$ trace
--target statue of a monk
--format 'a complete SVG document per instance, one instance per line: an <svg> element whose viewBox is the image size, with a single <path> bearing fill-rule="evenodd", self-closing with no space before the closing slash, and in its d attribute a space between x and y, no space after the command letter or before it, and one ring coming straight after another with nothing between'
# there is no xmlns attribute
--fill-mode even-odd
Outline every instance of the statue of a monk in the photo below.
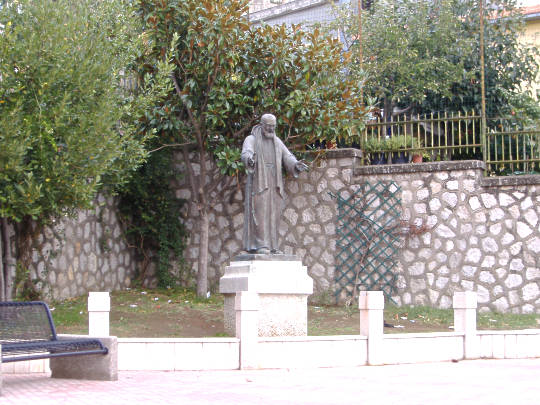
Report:
<svg viewBox="0 0 540 405"><path fill-rule="evenodd" d="M246 185L244 223L244 248L248 253L269 254L281 254L278 248L278 229L285 198L284 186L282 172L283 167L296 178L300 172L308 170L308 166L303 161L298 161L275 134L276 118L273 114L264 114L261 118L261 123L255 126L250 134L243 143L241 158L247 168L248 177Z"/></svg>

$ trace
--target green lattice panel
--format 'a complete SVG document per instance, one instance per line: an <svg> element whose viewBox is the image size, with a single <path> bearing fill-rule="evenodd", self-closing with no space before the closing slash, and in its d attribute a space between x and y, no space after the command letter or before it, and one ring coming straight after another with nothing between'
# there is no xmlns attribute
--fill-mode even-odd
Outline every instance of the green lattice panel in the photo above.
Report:
<svg viewBox="0 0 540 405"><path fill-rule="evenodd" d="M335 280L337 298L344 294L348 297L356 297L359 290L382 290L390 300L395 288L396 276L393 271L396 256L399 246L399 237L395 231L399 224L401 202L398 196L400 189L394 182L380 182L373 184L366 182L356 190L354 194L347 198L336 196L338 203L337 249L336 260L337 266Z"/></svg>

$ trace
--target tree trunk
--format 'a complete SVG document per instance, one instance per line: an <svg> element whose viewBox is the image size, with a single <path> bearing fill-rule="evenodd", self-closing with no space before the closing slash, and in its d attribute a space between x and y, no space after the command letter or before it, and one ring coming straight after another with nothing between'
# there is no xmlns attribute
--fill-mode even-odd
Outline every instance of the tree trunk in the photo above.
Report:
<svg viewBox="0 0 540 405"><path fill-rule="evenodd" d="M4 276L4 297L7 302L12 299L13 288L12 281L12 273L15 263L12 257L8 228L8 220L4 216L1 220L1 228L2 236L1 238L4 244L3 246L4 260L3 264Z"/></svg>
<svg viewBox="0 0 540 405"><path fill-rule="evenodd" d="M197 282L197 295L202 298L206 298L208 291L208 251L209 229L209 222L208 213L205 206L200 210L199 227L200 238L198 263Z"/></svg>

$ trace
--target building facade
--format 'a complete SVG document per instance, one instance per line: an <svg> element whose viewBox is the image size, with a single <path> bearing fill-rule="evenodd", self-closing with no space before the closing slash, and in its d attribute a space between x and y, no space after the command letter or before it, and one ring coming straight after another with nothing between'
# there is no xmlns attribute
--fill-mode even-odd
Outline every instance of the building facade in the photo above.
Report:
<svg viewBox="0 0 540 405"><path fill-rule="evenodd" d="M525 27L524 32L521 38L521 42L526 45L540 47L540 4L537 5L529 6L523 8L525 23ZM537 80L530 84L530 88L538 101L540 99L540 79L537 78ZM540 63L540 58L537 62Z"/></svg>

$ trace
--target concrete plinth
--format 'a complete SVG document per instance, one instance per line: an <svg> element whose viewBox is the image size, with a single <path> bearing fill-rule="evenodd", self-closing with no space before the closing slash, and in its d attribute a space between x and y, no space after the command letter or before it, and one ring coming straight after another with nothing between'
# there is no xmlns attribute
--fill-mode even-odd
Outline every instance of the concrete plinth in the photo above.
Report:
<svg viewBox="0 0 540 405"><path fill-rule="evenodd" d="M259 297L258 324L258 336L307 336L307 296L313 293L313 280L307 275L307 267L302 265L298 257L289 255L269 255L245 254L234 258L230 265L226 267L224 276L220 280L220 293L225 295L224 316L225 329L231 336L236 336L236 326L235 299L236 293L245 292L257 293Z"/></svg>
<svg viewBox="0 0 540 405"><path fill-rule="evenodd" d="M50 358L51 377L56 378L83 379L91 380L112 381L118 380L118 350L117 337L111 336L97 338L108 348L108 354L105 355L101 354L76 356L60 357ZM58 335L59 339L67 339L75 337L86 337L77 335Z"/></svg>

